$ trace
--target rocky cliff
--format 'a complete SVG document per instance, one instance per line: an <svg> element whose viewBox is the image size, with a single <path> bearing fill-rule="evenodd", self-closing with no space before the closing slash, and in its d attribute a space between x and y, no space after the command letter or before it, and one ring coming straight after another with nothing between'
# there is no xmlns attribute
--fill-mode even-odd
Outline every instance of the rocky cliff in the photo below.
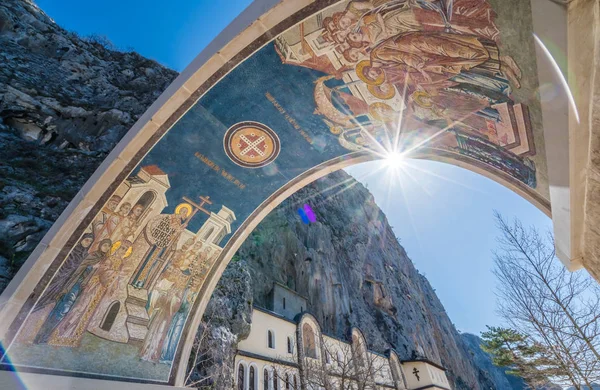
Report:
<svg viewBox="0 0 600 390"><path fill-rule="evenodd" d="M33 3L27 0L2 0L0 7L0 292L50 226L116 143L175 77L177 73L135 53L113 50L105 39L98 37L82 38L59 27Z"/></svg>
<svg viewBox="0 0 600 390"><path fill-rule="evenodd" d="M220 367L219 376L225 386L231 379L232 358L237 341L248 334L252 302L264 306L273 281L280 281L309 298L311 310L329 332L342 335L351 324L364 329L371 348L381 351L393 346L404 359L421 354L448 367L450 378L457 389L505 388L478 366L467 346L452 324L429 283L417 271L396 239L385 217L367 190L340 171L310 185L287 200L262 222L239 251L223 276L207 310L201 354L214 367ZM175 77L176 73L134 53L113 50L103 39L82 38L59 27L32 3L26 0L3 0L0 7L0 292L70 200L131 125ZM318 223L303 225L296 213L297 206L308 202L317 211ZM197 382L211 367L204 365L189 378Z"/></svg>
<svg viewBox="0 0 600 390"><path fill-rule="evenodd" d="M343 337L351 326L358 326L363 330L370 348L382 352L393 347L402 358L426 357L447 367L449 379L455 389L512 389L505 378L491 376L485 369L480 369L473 353L453 325L427 279L418 272L396 238L383 213L375 203L369 191L344 172L340 170L302 189L280 205L254 230L233 259L246 263L254 303L264 307L268 306L268 295L275 281L283 283L309 299L309 310L317 317L326 332ZM309 203L317 215L317 222L307 225L302 222L296 210L305 203ZM236 272L225 276L220 285L227 286ZM242 302L232 292L227 298L232 302Z"/></svg>

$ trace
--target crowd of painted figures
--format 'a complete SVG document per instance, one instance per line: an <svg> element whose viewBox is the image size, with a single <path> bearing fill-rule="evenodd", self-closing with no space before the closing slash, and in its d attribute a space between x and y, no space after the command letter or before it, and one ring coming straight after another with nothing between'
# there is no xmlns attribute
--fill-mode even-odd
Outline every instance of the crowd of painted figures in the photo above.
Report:
<svg viewBox="0 0 600 390"><path fill-rule="evenodd" d="M365 145L373 146L374 139L387 148L390 138L389 133L401 127L399 147L405 150L427 141L427 146L463 149L487 163L506 172L535 188L534 166L532 161L508 153L500 148L509 143L506 133L498 131L502 119L495 105L506 103L512 105L512 88L521 88L521 70L511 56L499 54L498 42L500 34L495 22L496 15L487 0L383 0L349 1L344 10L323 18L320 45L329 48L329 55L318 55L308 43L303 41L302 53L309 53L311 57L295 64L329 73L318 81L315 91L317 110L334 134L340 134L340 143L350 148L359 149ZM326 81L350 75L353 82L345 77L346 84L327 87ZM362 87L359 94L348 92L351 85ZM277 49L285 62L294 63L285 59L279 47ZM338 60L331 62L332 55Z"/></svg>
<svg viewBox="0 0 600 390"><path fill-rule="evenodd" d="M65 260L36 304L21 338L24 342L74 348L79 347L86 331L93 329L110 330L110 325L104 325L110 304L128 295L129 287L147 292L147 300L145 307L148 317L147 331L138 355L143 360L154 362L171 363L188 314L209 269L218 253L219 247L208 245L197 237L182 240L181 236L192 216L192 206L186 203L179 204L174 214L160 214L150 219L144 226L139 226L147 206L137 203L133 207L118 196L113 195ZM143 256L133 256L136 251L143 251ZM181 247L176 244L183 240Z"/></svg>

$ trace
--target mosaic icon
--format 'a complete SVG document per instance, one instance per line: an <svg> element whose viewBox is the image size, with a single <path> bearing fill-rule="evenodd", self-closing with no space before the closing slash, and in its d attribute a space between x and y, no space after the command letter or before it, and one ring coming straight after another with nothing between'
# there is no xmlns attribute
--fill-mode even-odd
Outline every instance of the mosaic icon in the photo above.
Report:
<svg viewBox="0 0 600 390"><path fill-rule="evenodd" d="M263 167L271 163L278 157L280 150L280 141L277 135L272 129L261 123L250 121L238 123L229 128L226 133L224 139L224 149L229 158L237 165L247 168L256 168Z"/></svg>

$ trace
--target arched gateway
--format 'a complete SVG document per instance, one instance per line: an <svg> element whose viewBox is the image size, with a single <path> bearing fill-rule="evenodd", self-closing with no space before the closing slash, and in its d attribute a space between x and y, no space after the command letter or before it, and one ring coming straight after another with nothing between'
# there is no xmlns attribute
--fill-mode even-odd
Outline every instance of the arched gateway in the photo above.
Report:
<svg viewBox="0 0 600 390"><path fill-rule="evenodd" d="M557 84L558 76L542 45L536 46L534 33L563 47L566 39L566 10L543 0L427 0L407 1L259 0L238 17L179 77L134 126L71 203L3 295L0 335L4 349L1 367L18 369L27 380L72 383L96 378L115 382L94 382L96 387L120 388L122 381L182 386L195 331L215 285L228 262L248 234L277 204L306 184L344 166L397 154L447 162L482 174L514 190L550 216L552 211L561 259L574 269L569 194L568 149L568 105L561 91L554 100L539 100L539 85ZM64 376L87 378L60 382Z"/></svg>

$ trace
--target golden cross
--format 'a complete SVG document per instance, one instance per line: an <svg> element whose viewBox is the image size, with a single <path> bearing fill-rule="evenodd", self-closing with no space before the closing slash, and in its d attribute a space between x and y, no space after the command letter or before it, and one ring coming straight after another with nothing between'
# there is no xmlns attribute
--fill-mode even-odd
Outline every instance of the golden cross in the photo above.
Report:
<svg viewBox="0 0 600 390"><path fill-rule="evenodd" d="M202 207L206 204L211 205L212 203L209 196L204 197L202 196L199 197L201 201L200 204L196 204L195 202L184 196L183 199L185 201L192 205L195 209L193 213L190 217L189 220L197 211L201 211L206 214L210 216L211 212Z"/></svg>

